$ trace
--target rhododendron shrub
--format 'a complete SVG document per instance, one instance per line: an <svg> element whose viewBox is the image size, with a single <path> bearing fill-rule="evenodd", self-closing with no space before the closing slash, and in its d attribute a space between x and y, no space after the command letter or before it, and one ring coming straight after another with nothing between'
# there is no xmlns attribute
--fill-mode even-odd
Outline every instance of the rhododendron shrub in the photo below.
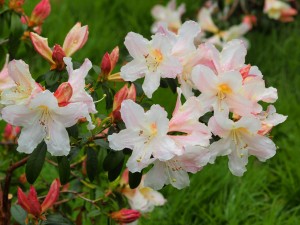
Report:
<svg viewBox="0 0 300 225"><path fill-rule="evenodd" d="M51 10L49 1L42 0L34 9L30 17L26 16L22 9L22 1L11 1L5 12L10 14L11 33L5 61L0 73L0 99L1 117L7 125L3 134L3 148L1 155L7 168L1 168L5 174L0 190L0 224L6 225L13 221L22 224L67 224L72 221L82 225L91 221L96 224L111 223L125 224L133 222L148 214L156 207L166 204L167 199L158 191L168 184L182 190L190 185L190 175L200 172L206 165L216 163L219 157L227 157L229 171L236 176L242 176L247 170L248 159L251 155L263 162L276 155L276 146L270 135L272 128L285 121L287 117L276 112L274 105L278 98L276 88L266 86L263 75L257 66L246 63L247 45L244 39L236 39L252 28L252 17L246 17L239 26L222 33L211 18L212 6L208 4L199 13L199 22L191 21L181 22L180 18L185 9L183 4L177 8L174 0L165 8L157 5L151 12L159 20L152 29L154 33L149 39L132 31L127 34L123 43L132 59L123 63L119 71L114 71L119 59L119 47L114 48L110 53L106 52L95 63L87 58L79 62L72 55L88 42L89 27L78 22L69 31L62 46L56 44L51 48L48 44L47 34L41 34L41 27ZM25 59L18 59L18 46L28 42L36 57L43 57L51 65L41 68L43 74L35 74ZM163 105L157 104L151 97L161 87L169 87L177 99L170 114ZM18 185L12 185L12 176L19 176ZM25 173L17 174L18 167L24 167ZM203 32L210 32L214 35L208 39ZM41 175L42 169L47 170L46 178ZM218 42L210 41L218 38ZM235 32L242 34L234 36Z"/></svg>

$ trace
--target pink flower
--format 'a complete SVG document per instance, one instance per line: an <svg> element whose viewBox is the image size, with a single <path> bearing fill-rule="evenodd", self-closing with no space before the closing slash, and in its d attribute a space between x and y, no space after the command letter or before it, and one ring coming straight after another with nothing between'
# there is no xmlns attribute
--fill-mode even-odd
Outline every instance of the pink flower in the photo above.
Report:
<svg viewBox="0 0 300 225"><path fill-rule="evenodd" d="M176 0L170 0L166 7L165 7L161 5L156 5L152 8L151 13L154 18L157 21L153 24L151 29L153 33L156 33L158 27L160 23L164 23L167 25L168 29L175 33L178 31L181 25L181 17L182 15L185 11L185 4L181 4L176 10Z"/></svg>
<svg viewBox="0 0 300 225"><path fill-rule="evenodd" d="M272 19L277 20L284 22L290 22L294 20L293 16L297 15L297 10L292 8L290 5L282 1L276 0L265 0L264 11L268 16L268 17Z"/></svg>
<svg viewBox="0 0 300 225"><path fill-rule="evenodd" d="M17 126L13 126L10 124L6 124L5 128L4 129L3 137L4 141L11 143L12 143L16 142L18 134L20 133L21 128Z"/></svg>
<svg viewBox="0 0 300 225"><path fill-rule="evenodd" d="M149 41L138 34L131 32L125 37L125 45L133 59L133 60L121 68L121 77L126 81L134 81L140 78L145 77L145 79L142 87L147 97L151 98L154 91L157 90L160 84L160 78L176 78L177 74L182 73L182 67L178 59L171 55L172 46L167 37L168 36L158 33L153 36L151 41Z"/></svg>
<svg viewBox="0 0 300 225"><path fill-rule="evenodd" d="M98 79L101 81L107 81L105 80L114 81L122 81L124 80L120 77L120 73L112 74L111 73L113 70L119 58L119 48L117 47L115 47L111 53L106 52L104 55L102 59L101 66L101 72Z"/></svg>
<svg viewBox="0 0 300 225"><path fill-rule="evenodd" d="M178 147L177 147L173 139L168 136L169 122L166 111L158 105L153 105L146 113L142 107L131 100L124 100L121 106L121 116L125 124L126 129L108 136L108 139L110 147L115 150L123 150L125 147L133 150L132 154L126 164L130 172L139 172L146 167L156 159L163 161L169 160L176 155L180 155L183 151Z"/></svg>
<svg viewBox="0 0 300 225"><path fill-rule="evenodd" d="M37 26L41 25L44 21L49 15L51 10L51 6L49 0L42 0L37 4L32 12L31 17L30 17L28 25L31 27L32 26Z"/></svg>
<svg viewBox="0 0 300 225"><path fill-rule="evenodd" d="M59 179L55 179L52 183L51 185L48 193L42 204L40 204L37 195L35 188L31 185L30 190L27 196L25 194L21 189L22 188L18 188L18 204L29 214L37 221L40 219L45 220L45 218L42 214L52 207L53 205L57 200L59 196L60 190L59 191L60 185Z"/></svg>
<svg viewBox="0 0 300 225"><path fill-rule="evenodd" d="M258 132L261 128L261 124L260 120L255 118L252 116L242 117L237 121L235 122L229 119L226 114L222 114L218 113L210 119L208 125L214 134L219 136L221 139L211 144L210 148L211 156L210 162L214 163L216 156L223 156L228 155L229 161L228 165L230 170L234 175L238 176L242 176L246 170L246 166L248 162L249 155L253 155L257 157L260 161L265 161L272 157L276 154L276 147L272 140L262 135L258 134Z"/></svg>
<svg viewBox="0 0 300 225"><path fill-rule="evenodd" d="M48 39L42 37L35 33L31 32L30 35L31 40L36 51L50 63L52 69L56 69L61 70L65 67L61 66L64 65L63 58L65 56L70 56L78 50L83 47L87 40L88 36L88 26L81 26L81 23L76 23L72 29L70 30L65 39L62 48L58 45L55 46L53 52L50 48L48 44Z"/></svg>

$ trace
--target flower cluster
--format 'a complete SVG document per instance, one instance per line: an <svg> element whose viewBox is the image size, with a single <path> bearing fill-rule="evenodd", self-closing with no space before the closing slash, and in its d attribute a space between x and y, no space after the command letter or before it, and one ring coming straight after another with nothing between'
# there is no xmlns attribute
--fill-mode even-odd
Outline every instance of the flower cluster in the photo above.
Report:
<svg viewBox="0 0 300 225"><path fill-rule="evenodd" d="M70 143L68 134L66 128L75 125L79 119L85 118L89 121L88 128L93 130L94 126L91 121L90 113L97 113L91 95L85 91L85 78L92 65L87 58L79 69L73 70L71 58L65 57L63 60L66 65L69 77L67 81L60 84L54 93L46 89L34 80L30 74L29 67L23 60L13 60L6 64L1 72L1 78L4 82L1 86L1 99L2 111L1 109L2 118L7 122L15 126L19 126L23 127L18 142L18 146L17 150L28 154L32 152L40 142L44 140L46 142L48 151L54 156L68 155L70 148ZM74 47L74 40L84 40L87 32L71 32L64 44L75 51L78 47ZM41 48L43 46L36 44Z"/></svg>
<svg viewBox="0 0 300 225"><path fill-rule="evenodd" d="M180 28L177 35L164 26L159 27L157 33L153 35L150 41L135 33L129 33L125 39L125 45L133 58L133 60L121 68L121 76L124 80L133 81L140 78L145 77L142 88L147 96L151 99L153 93L159 86L161 78L171 78L176 79L182 87L177 89L178 99L171 120L167 116L167 112L160 105L153 105L146 113L141 106L131 100L123 100L120 112L126 128L109 136L110 147L115 150L132 149L132 154L126 164L130 172L140 172L145 168L152 165L145 178L145 185L159 190L166 184L170 184L179 189L189 186L189 178L188 173L195 173L208 163L214 163L216 157L228 155L229 159L229 169L234 175L241 176L245 171L249 156L254 155L262 162L276 154L276 146L268 136L270 129L274 126L284 121L286 117L276 113L274 106L270 105L265 112L259 102L274 103L277 99L277 91L274 87L266 88L262 73L257 67L244 63L247 51L243 40L233 40L226 43L220 52L213 44L207 42L196 46L194 41L200 32L199 24L192 21L186 21ZM209 118L208 126L198 121L203 116L212 111L214 115ZM219 140L210 144L212 134L219 137ZM186 100L182 105L181 98L181 91Z"/></svg>

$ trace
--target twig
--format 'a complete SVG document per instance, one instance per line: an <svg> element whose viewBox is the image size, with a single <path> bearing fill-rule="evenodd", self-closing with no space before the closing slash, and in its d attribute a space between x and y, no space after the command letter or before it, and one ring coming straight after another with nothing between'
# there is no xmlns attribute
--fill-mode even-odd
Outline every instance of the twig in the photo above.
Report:
<svg viewBox="0 0 300 225"><path fill-rule="evenodd" d="M0 210L0 225L8 225L10 222L10 203L8 197L10 186L12 175L15 170L20 167L26 164L27 160L28 160L29 156L13 164L7 169L6 174L3 190L2 197L2 206Z"/></svg>

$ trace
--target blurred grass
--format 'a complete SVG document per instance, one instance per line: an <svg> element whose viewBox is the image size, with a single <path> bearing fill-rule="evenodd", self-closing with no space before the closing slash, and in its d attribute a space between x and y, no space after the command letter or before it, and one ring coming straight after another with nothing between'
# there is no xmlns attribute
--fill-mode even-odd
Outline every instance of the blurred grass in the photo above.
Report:
<svg viewBox="0 0 300 225"><path fill-rule="evenodd" d="M224 225L253 224L272 225L299 224L300 218L300 156L299 152L300 140L300 94L299 90L300 80L300 21L299 16L296 22L289 24L272 23L268 29L256 30L247 35L251 44L251 48L248 53L247 62L258 66L264 74L268 86L278 87L279 99L275 105L279 113L289 116L287 121L272 131L273 138L278 147L278 154L263 164L254 159L249 160L248 170L242 178L235 177L228 171L226 158L218 159L215 165L208 165L201 172L191 177L191 184L189 188L179 191L171 187L167 187L162 190L169 202L164 206L156 208L149 218L141 220L140 224L180 224L185 225L196 224ZM126 34L130 31L140 33L146 37L150 37L150 28L152 21L150 10L157 2L165 5L166 1L159 1L119 0L111 1L107 0L91 1L52 0L52 13L43 26L42 36L47 36L51 47L56 43L62 44L67 32L77 21L81 21L83 25L88 24L90 33L88 43L77 53L72 57L78 61L82 61L86 57L90 58L94 64L99 64L105 51L111 51L117 44L121 49L121 62L126 57L127 53L123 43ZM160 91L155 93L154 98L155 103L166 105L169 110L174 105L175 97L171 92ZM186 17L194 18L202 1L186 0L187 10ZM38 69L42 65L48 69L47 63L35 56L29 63L33 73L40 73ZM38 1L34 0L26 2L26 9L28 13ZM21 56L27 52L20 52Z"/></svg>

